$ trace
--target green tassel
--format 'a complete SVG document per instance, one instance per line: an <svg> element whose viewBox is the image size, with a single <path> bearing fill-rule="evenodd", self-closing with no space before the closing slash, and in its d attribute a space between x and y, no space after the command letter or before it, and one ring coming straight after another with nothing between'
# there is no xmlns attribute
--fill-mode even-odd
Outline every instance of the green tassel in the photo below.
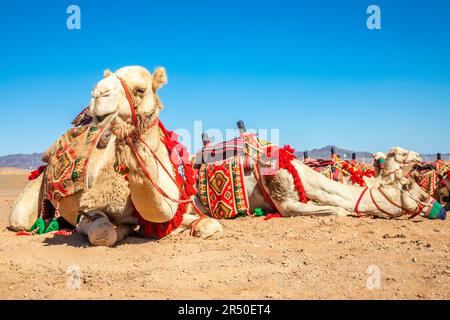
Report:
<svg viewBox="0 0 450 320"><path fill-rule="evenodd" d="M29 231L30 232L34 232L36 229L36 233L40 235L44 233L45 229L45 223L41 216L36 221L32 226Z"/></svg>
<svg viewBox="0 0 450 320"><path fill-rule="evenodd" d="M255 211L254 216L257 217L265 216L266 214L264 210L260 208L256 208Z"/></svg>
<svg viewBox="0 0 450 320"><path fill-rule="evenodd" d="M59 231L59 224L56 218L53 218L51 222L47 228L44 233L54 232L55 231Z"/></svg>

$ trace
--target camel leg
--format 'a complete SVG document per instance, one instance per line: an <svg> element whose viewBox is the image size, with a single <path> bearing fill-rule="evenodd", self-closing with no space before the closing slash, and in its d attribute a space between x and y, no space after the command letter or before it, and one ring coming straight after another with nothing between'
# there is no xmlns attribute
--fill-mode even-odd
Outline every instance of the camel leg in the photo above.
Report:
<svg viewBox="0 0 450 320"><path fill-rule="evenodd" d="M105 246L112 247L118 240L118 234L114 226L110 221L107 215L102 212L97 210L93 210L85 214L83 214L77 226L77 231L84 234L88 237L90 243L94 246ZM121 233L122 236L122 230Z"/></svg>
<svg viewBox="0 0 450 320"><path fill-rule="evenodd" d="M344 209L339 207L327 206L323 206L307 203L303 203L296 201L292 201L290 202L284 203L280 206L285 210L280 214L285 217L294 216L308 216L315 215L320 216L331 215L346 216L352 214Z"/></svg>
<svg viewBox="0 0 450 320"><path fill-rule="evenodd" d="M44 174L41 174L41 176L34 180L29 182L25 188L17 198L9 217L9 225L11 229L18 231L22 231L29 230L38 217L39 211L39 205L40 191L43 179Z"/></svg>
<svg viewBox="0 0 450 320"><path fill-rule="evenodd" d="M135 228L135 226L127 224L123 224L125 225L120 225L116 226L115 231L116 229L117 238L116 243L121 241L134 232Z"/></svg>
<svg viewBox="0 0 450 320"><path fill-rule="evenodd" d="M186 213L183 217L182 223L179 228L175 230L175 234L183 232L187 230L191 230L192 226L194 228L193 232L193 236L198 237L209 240L217 240L221 238L223 234L223 230L222 226L218 220L206 217L207 218L202 218L196 214Z"/></svg>
<svg viewBox="0 0 450 320"><path fill-rule="evenodd" d="M174 234L178 234L191 229L194 226L193 236L199 237L203 239L216 240L222 237L223 233L223 229L219 221L215 219L209 218L201 218L196 212L192 206L188 206L187 213L183 215L183 219L180 227L174 230ZM207 211L198 196L194 196L194 202L197 208L202 212L203 216L207 217Z"/></svg>

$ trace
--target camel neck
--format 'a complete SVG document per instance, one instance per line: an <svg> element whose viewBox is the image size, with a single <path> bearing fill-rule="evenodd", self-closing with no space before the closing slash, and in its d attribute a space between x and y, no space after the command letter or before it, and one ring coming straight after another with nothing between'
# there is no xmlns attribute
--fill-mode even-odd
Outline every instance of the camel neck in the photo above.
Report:
<svg viewBox="0 0 450 320"><path fill-rule="evenodd" d="M168 221L172 219L176 212L178 205L164 197L150 182L145 176L139 166L135 164L136 172L131 172L129 178L131 195L134 205L142 217L147 221L160 223ZM146 144L141 142L138 147L139 153L145 165L156 183L162 189L171 197L175 199L179 199L179 191L172 179L174 176L172 164L167 149L161 139L160 132L158 125L154 125L142 137ZM151 153L147 146L152 150L161 161L161 165ZM162 165L172 173L172 178L167 174Z"/></svg>

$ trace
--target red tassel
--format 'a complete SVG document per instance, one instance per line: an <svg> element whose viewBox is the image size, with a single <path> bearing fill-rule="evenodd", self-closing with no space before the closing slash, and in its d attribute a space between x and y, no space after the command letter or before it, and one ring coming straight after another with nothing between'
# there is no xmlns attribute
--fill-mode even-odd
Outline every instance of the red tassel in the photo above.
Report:
<svg viewBox="0 0 450 320"><path fill-rule="evenodd" d="M47 165L42 165L44 166L41 166L35 170L31 172L29 176L28 175L28 180L31 181L37 179L43 172L46 169Z"/></svg>
<svg viewBox="0 0 450 320"><path fill-rule="evenodd" d="M186 190L186 192L188 196L192 196L196 194L197 193L195 188L191 185L189 184L187 184L185 188Z"/></svg>
<svg viewBox="0 0 450 320"><path fill-rule="evenodd" d="M277 213L273 214L267 214L264 219L266 221L270 220L274 218L281 218L281 214Z"/></svg>

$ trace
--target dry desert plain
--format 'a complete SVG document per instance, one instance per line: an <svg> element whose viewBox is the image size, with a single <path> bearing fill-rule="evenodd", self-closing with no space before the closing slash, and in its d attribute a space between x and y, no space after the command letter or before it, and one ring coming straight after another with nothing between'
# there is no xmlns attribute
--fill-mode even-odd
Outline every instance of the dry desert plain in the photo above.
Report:
<svg viewBox="0 0 450 320"><path fill-rule="evenodd" d="M224 237L217 241L206 241L190 237L187 233L155 241L131 237L114 248L90 247L84 235L76 234L69 237L51 235L19 237L7 229L9 213L16 196L27 182L24 174L0 175L0 299L380 299L450 299L450 223L446 221L400 221L347 217L297 217L265 221L261 218L242 218L231 221L223 221ZM81 272L80 285L76 291L68 285L68 267L76 265ZM379 289L373 289L376 270L380 271Z"/></svg>

